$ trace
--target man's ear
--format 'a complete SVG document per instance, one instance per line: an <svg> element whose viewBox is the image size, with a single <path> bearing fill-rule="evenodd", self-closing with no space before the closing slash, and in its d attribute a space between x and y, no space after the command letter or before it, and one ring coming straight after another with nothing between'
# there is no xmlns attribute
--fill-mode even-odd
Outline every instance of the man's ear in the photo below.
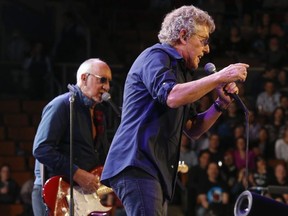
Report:
<svg viewBox="0 0 288 216"><path fill-rule="evenodd" d="M82 74L81 76L81 80L85 81L86 82L88 75L89 74Z"/></svg>
<svg viewBox="0 0 288 216"><path fill-rule="evenodd" d="M182 42L180 43L186 44L187 40L186 42L187 38L187 35L188 37L187 32L185 29L181 29L179 35L180 35L179 40Z"/></svg>

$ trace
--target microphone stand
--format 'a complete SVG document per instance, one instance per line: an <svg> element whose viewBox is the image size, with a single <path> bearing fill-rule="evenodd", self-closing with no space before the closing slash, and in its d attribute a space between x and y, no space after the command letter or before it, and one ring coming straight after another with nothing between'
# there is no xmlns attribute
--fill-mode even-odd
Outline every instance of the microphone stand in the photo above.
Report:
<svg viewBox="0 0 288 216"><path fill-rule="evenodd" d="M69 211L69 215L72 216L74 215L74 204L73 187L73 111L74 113L73 107L75 99L75 92L73 91L73 87L69 84L68 83L68 88L70 91L70 95L69 99L70 105L70 199L69 204L70 206Z"/></svg>

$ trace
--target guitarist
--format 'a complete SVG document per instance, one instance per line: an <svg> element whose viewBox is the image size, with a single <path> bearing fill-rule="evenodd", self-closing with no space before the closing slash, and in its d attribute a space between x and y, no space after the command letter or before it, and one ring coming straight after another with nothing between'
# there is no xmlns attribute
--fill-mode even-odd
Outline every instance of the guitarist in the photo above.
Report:
<svg viewBox="0 0 288 216"><path fill-rule="evenodd" d="M44 182L52 176L61 175L69 178L70 174L70 103L71 95L74 94L73 113L73 179L83 190L90 191L95 191L99 186L99 177L89 172L92 169L103 165L110 145L107 139L104 111L104 103L102 106L102 94L109 91L112 77L111 69L106 63L99 59L93 58L83 62L78 69L77 74L77 84L68 86L71 91L58 96L48 103L43 110L41 120L34 140L33 149L33 154L36 160L35 165L35 180L32 195L32 201L34 216L40 216L47 215L46 207L42 200L42 187ZM42 163L45 172L41 172Z"/></svg>

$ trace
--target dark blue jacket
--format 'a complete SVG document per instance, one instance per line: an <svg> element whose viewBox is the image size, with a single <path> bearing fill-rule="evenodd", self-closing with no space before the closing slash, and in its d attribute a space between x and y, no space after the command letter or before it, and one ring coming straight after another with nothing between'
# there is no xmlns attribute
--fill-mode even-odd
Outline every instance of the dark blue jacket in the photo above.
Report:
<svg viewBox="0 0 288 216"><path fill-rule="evenodd" d="M55 175L63 175L70 176L70 103L70 93L68 92L57 97L47 104L43 110L42 117L34 141L33 154L36 159L35 170L35 184L41 184L40 168L39 161L45 165L46 171L46 179ZM73 172L75 172L78 167L87 171L89 171L98 166L103 165L108 151L109 146L106 134L106 124L104 114L103 105L100 104L96 105L95 109L98 116L97 135L97 139L94 141L92 137L92 128L89 108L92 106L93 102L82 94L80 90L77 86L74 86L75 96L73 107Z"/></svg>

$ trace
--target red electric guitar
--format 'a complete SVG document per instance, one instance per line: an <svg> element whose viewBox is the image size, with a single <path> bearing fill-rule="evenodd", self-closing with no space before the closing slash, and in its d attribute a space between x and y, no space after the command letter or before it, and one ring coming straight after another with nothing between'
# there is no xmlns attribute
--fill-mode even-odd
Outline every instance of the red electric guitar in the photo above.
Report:
<svg viewBox="0 0 288 216"><path fill-rule="evenodd" d="M69 182L61 176L54 176L46 181L43 187L43 199L49 210L49 216L69 216L70 191L70 186ZM101 185L96 192L91 193L87 193L82 190L80 186L75 185L73 188L74 210L74 216L84 216L93 215L102 216L106 215L110 211L112 207L102 205L100 196L113 192L111 188ZM103 168L104 167L98 167L90 172L95 175L96 175L100 178Z"/></svg>

